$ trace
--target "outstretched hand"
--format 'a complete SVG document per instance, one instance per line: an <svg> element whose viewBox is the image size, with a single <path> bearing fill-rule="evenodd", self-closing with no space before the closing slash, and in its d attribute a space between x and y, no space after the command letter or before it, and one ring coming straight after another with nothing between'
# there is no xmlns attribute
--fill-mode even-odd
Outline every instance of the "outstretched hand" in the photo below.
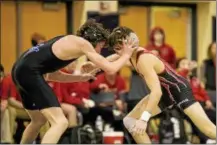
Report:
<svg viewBox="0 0 217 145"><path fill-rule="evenodd" d="M85 82L91 80L96 80L96 76L95 78L96 73L100 72L99 71L98 69L93 69L95 70L90 71L92 72L86 73L81 74L80 79L81 77L80 81L82 82Z"/></svg>
<svg viewBox="0 0 217 145"><path fill-rule="evenodd" d="M98 72L102 70L100 69L96 66L96 65L91 62L87 61L89 62L84 63L81 67L81 73L89 73L93 71L98 71L95 73L99 73Z"/></svg>
<svg viewBox="0 0 217 145"><path fill-rule="evenodd" d="M133 39L128 39L130 38L126 39L122 39L122 46L123 50L121 55L127 55L131 57L132 53L139 47L137 45L135 46Z"/></svg>

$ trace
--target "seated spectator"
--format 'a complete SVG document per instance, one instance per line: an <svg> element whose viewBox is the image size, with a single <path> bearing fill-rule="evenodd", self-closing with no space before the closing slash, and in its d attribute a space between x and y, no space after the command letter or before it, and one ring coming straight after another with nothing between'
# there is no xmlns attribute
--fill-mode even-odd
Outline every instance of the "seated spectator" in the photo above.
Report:
<svg viewBox="0 0 217 145"><path fill-rule="evenodd" d="M216 42L213 42L213 43L209 45L208 50L208 59L206 59L203 63L201 74L201 78L205 84L205 88L208 90L211 90L216 91Z"/></svg>
<svg viewBox="0 0 217 145"><path fill-rule="evenodd" d="M0 108L1 114L0 118L1 124L1 131L0 142L3 143L13 143L13 139L12 134L10 129L10 125L9 122L10 122L9 118L8 103L7 98L8 100L8 94L10 86L10 82L9 84L10 79L9 77L4 75L4 69L2 65L0 63Z"/></svg>
<svg viewBox="0 0 217 145"><path fill-rule="evenodd" d="M89 82L73 82L71 83L61 83L62 87L61 87L63 98L63 102L73 105L74 105L79 108L87 108L88 105L84 102L87 100L89 100L90 95L90 91ZM70 64L63 69L60 71L62 71L69 74L78 73L80 72L76 72L76 62L74 62Z"/></svg>
<svg viewBox="0 0 217 145"><path fill-rule="evenodd" d="M121 122L117 121L116 123L115 118L115 116L114 116L116 113L120 115L124 113L125 109L125 104L121 98L121 94L127 93L126 92L126 85L124 79L118 74L114 74L112 75L104 73L100 73L102 74L97 75L97 79L93 82L91 83L90 87L92 92L95 93L99 92L104 93L112 92L115 94L114 98L115 102L115 106L112 102L110 103L102 103L98 104L95 108L92 109L92 113L94 117L93 119L95 120L98 115L101 115L104 121L109 124L116 128L114 129L117 130L123 130L123 128ZM117 112L116 110L117 108ZM95 113L95 117L94 115Z"/></svg>
<svg viewBox="0 0 217 145"><path fill-rule="evenodd" d="M95 81L91 83L90 87L92 92L111 92L115 93L115 97L114 95L116 101L115 102L117 106L118 109L123 112L124 110L124 102L121 100L120 95L124 93L126 93L126 84L123 78L118 74L111 75L109 74L103 73L98 75L96 80Z"/></svg>
<svg viewBox="0 0 217 145"><path fill-rule="evenodd" d="M188 79L189 79L190 84L193 91L193 94L195 98L202 106L205 111L205 112L211 121L215 124L216 124L216 111L214 107L213 106L212 102L211 102L209 97L207 94L206 90L202 87L201 82L198 78L194 77L191 76L192 70L197 66L195 62L191 62L185 58L181 58L177 63L177 70L179 74ZM205 142L209 139L199 131L196 126L195 127L189 118L190 123L192 124L194 129L195 129L199 136L201 141L201 143L207 143Z"/></svg>

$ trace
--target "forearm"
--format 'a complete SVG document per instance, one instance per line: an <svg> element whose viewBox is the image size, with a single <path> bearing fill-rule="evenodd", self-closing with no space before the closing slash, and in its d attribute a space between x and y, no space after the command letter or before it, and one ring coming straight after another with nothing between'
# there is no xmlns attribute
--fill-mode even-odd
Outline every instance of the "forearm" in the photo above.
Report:
<svg viewBox="0 0 217 145"><path fill-rule="evenodd" d="M107 60L111 62L112 62L120 58L120 56L116 54L112 54L112 55L106 57Z"/></svg>
<svg viewBox="0 0 217 145"><path fill-rule="evenodd" d="M53 73L48 74L47 80L49 81L53 81L60 82L64 83L77 82L81 81L81 76L77 75L74 75L61 72L58 71Z"/></svg>
<svg viewBox="0 0 217 145"><path fill-rule="evenodd" d="M145 111L147 111L152 114L152 112L158 105L161 97L161 93L156 93L158 92L154 93L156 92L151 92L149 95L149 99L147 103Z"/></svg>
<svg viewBox="0 0 217 145"><path fill-rule="evenodd" d="M129 56L125 55L126 56L122 56L117 60L113 62L111 62L109 68L108 66L109 70L103 70L106 71L108 73L113 74L119 71L130 58Z"/></svg>

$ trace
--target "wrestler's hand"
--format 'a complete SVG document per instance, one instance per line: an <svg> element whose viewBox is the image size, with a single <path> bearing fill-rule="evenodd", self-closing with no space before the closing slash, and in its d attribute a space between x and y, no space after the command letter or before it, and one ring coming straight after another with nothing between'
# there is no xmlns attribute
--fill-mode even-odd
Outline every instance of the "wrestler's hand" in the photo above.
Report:
<svg viewBox="0 0 217 145"><path fill-rule="evenodd" d="M91 80L96 80L96 76L95 78L96 73L100 72L99 71L98 69L93 69L95 70L90 71L92 72L81 74L80 79L81 77L80 81L82 82L85 82Z"/></svg>
<svg viewBox="0 0 217 145"><path fill-rule="evenodd" d="M131 56L134 51L134 49L135 51L137 47L134 47L134 43L132 39L123 39L122 42L122 48L123 50L121 55L128 55L130 58Z"/></svg>
<svg viewBox="0 0 217 145"><path fill-rule="evenodd" d="M82 74L78 77L80 77L79 81L80 79L80 82L85 82L91 80L95 80L96 79L95 76L89 73L85 73L87 74Z"/></svg>
<svg viewBox="0 0 217 145"><path fill-rule="evenodd" d="M147 123L147 122L140 120L136 120L136 122L134 126L131 131L134 135L142 135L146 133Z"/></svg>
<svg viewBox="0 0 217 145"><path fill-rule="evenodd" d="M97 69L96 65L91 62L87 61L89 62L84 63L81 67L81 73L88 73L94 70L95 69Z"/></svg>

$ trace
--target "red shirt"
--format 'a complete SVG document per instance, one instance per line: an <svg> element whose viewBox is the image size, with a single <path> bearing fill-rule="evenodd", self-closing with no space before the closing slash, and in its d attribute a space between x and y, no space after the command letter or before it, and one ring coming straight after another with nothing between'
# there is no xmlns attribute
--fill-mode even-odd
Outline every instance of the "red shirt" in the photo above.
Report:
<svg viewBox="0 0 217 145"><path fill-rule="evenodd" d="M47 81L48 84L52 89L57 97L59 102L62 102L63 100L61 90L61 83L57 82L49 81Z"/></svg>
<svg viewBox="0 0 217 145"><path fill-rule="evenodd" d="M16 88L15 84L12 82L12 84L10 92L10 97L12 97L18 101L20 101L21 103L22 100L20 95Z"/></svg>
<svg viewBox="0 0 217 145"><path fill-rule="evenodd" d="M4 100L8 99L9 96L12 83L10 82L13 82L12 79L11 75L8 75L3 78L0 88L1 86L0 90L1 88L0 92L0 96L2 100Z"/></svg>
<svg viewBox="0 0 217 145"><path fill-rule="evenodd" d="M76 104L81 105L83 103L82 99L84 98L89 99L90 95L90 86L89 82L75 82L71 83L63 83L62 86L62 93L64 98L63 101L70 104Z"/></svg>
<svg viewBox="0 0 217 145"><path fill-rule="evenodd" d="M210 99L206 91L201 85L201 83L199 79L195 77L194 77L190 79L190 83L193 93L194 96L196 100L200 102L204 102L208 100L210 100ZM187 72L189 71L185 70L180 71L178 73L184 77L187 78Z"/></svg>
<svg viewBox="0 0 217 145"><path fill-rule="evenodd" d="M106 84L109 88L110 89L116 93L116 97L120 96L119 95L119 93L123 92L121 91L126 91L126 84L124 80L121 76L117 75L115 79L115 83L114 84L110 84L110 82L106 79L105 74L106 73L103 73L98 75L96 80L92 83L91 84L91 90L99 89L99 85L102 84Z"/></svg>
<svg viewBox="0 0 217 145"><path fill-rule="evenodd" d="M90 95L90 83L88 82L74 82L72 83L62 83L61 86L62 89L61 89L63 97L63 102L71 104L75 104L80 105L83 103L82 99L84 98L89 99ZM68 72L68 71L64 69L60 70L66 73L71 74L72 74L72 72Z"/></svg>
<svg viewBox="0 0 217 145"><path fill-rule="evenodd" d="M190 82L193 92L195 99L200 102L204 102L208 100L210 100L210 99L206 91L201 85L201 83L199 79L195 77L193 77L190 81Z"/></svg>

